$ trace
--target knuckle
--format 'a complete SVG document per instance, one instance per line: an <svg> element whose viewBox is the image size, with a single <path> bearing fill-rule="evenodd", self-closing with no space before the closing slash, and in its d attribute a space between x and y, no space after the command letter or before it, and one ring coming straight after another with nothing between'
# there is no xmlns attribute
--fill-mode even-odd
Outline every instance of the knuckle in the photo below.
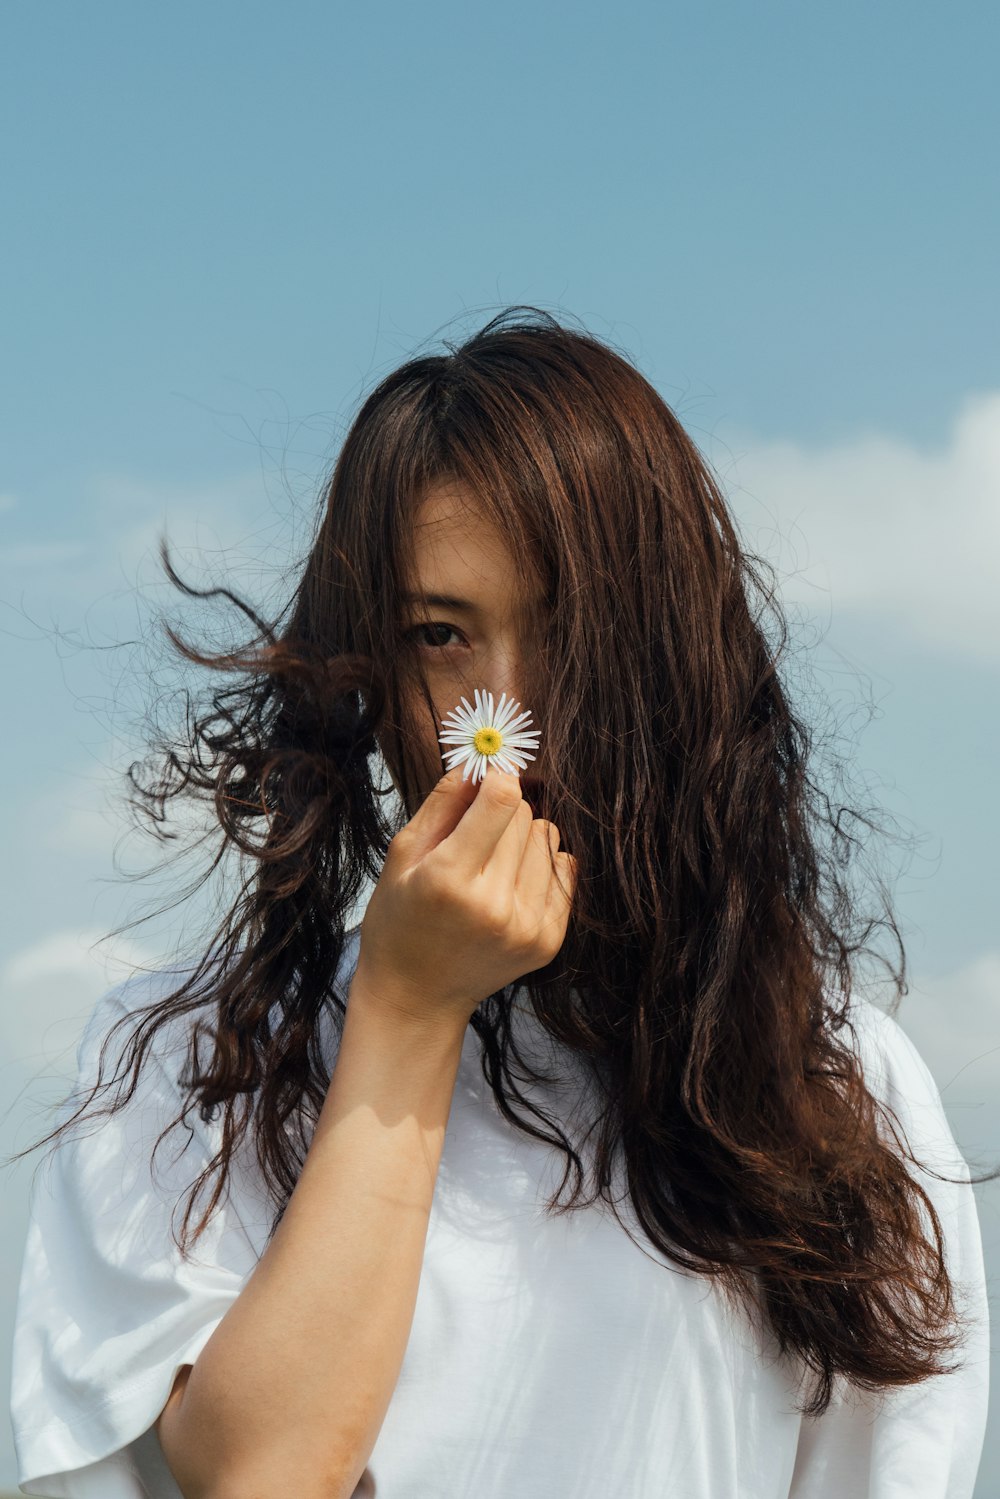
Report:
<svg viewBox="0 0 1000 1499"><path fill-rule="evenodd" d="M545 925L545 943L550 959L557 954L563 943L566 933L566 921L564 915L556 913L549 917Z"/></svg>
<svg viewBox="0 0 1000 1499"><path fill-rule="evenodd" d="M543 966L550 961L558 951L561 944L561 937L553 941L553 923L549 921L543 924L531 945L531 956L537 966Z"/></svg>
<svg viewBox="0 0 1000 1499"><path fill-rule="evenodd" d="M386 858L405 852L412 839L409 835L409 826L407 825L397 831L388 842Z"/></svg>
<svg viewBox="0 0 1000 1499"><path fill-rule="evenodd" d="M491 783L492 795L501 805L512 805L521 799L520 785L516 776L508 773L498 773L492 776L487 775L486 780Z"/></svg>
<svg viewBox="0 0 1000 1499"><path fill-rule="evenodd" d="M510 924L512 915L512 902L507 898L494 896L483 913L483 922L490 934L495 937L505 934Z"/></svg>

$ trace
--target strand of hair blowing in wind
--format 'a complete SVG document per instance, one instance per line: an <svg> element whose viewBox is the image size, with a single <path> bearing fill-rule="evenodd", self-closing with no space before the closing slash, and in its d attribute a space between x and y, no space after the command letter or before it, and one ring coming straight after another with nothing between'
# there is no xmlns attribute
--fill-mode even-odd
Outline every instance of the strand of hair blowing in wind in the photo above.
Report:
<svg viewBox="0 0 1000 1499"><path fill-rule="evenodd" d="M865 917L850 876L877 826L870 812L835 805L812 774L812 732L792 708L779 672L788 632L758 560L745 551L711 472L667 404L622 354L534 309L510 309L446 353L415 358L385 378L360 406L325 488L316 538L287 609L268 622L234 592L183 583L162 549L167 576L189 597L228 599L253 629L245 648L213 654L168 633L185 659L228 683L189 695L183 725L131 770L135 805L162 837L171 801L198 798L214 808L217 862L234 850L245 874L203 958L171 993L142 1012L117 1062L49 1141L82 1117L99 1091L120 1082L113 1109L128 1101L157 1030L188 1017L191 1039L185 1111L221 1112L223 1145L188 1195L179 1244L196 1241L220 1199L236 1150L251 1143L281 1221L329 1083L318 1038L324 1015L342 1019L345 1001L334 985L348 915L403 822L386 815L374 776L378 748L410 817L442 773L420 758L417 715L434 707L399 613L415 510L428 483L453 477L474 491L525 577L539 572L552 606L533 626L522 695L544 728L539 774L551 817L579 867L566 936L558 955L523 981L534 1014L590 1070L594 1097L587 1161L557 1121L519 1091L510 1061L535 1076L512 1036L509 985L472 1014L485 1076L505 1119L567 1157L549 1212L575 1211L604 1198L627 1230L611 1188L620 1161L636 1219L650 1243L673 1263L715 1278L726 1297L768 1325L780 1351L817 1376L803 1411L822 1414L838 1375L869 1391L914 1384L946 1369L962 1335L936 1210L905 1164L914 1157L868 1089L844 1033L857 962L870 950L904 993L905 953L885 890L882 917ZM895 968L871 944L879 927L893 932L901 958Z"/></svg>

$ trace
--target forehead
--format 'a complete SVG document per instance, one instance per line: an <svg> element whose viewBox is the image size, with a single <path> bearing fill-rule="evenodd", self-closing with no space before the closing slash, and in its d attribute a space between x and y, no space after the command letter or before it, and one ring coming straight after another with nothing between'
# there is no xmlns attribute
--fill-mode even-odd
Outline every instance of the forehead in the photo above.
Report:
<svg viewBox="0 0 1000 1499"><path fill-rule="evenodd" d="M502 537L484 515L471 491L455 481L430 486L415 509L407 565L407 585L413 592L454 594L472 601L486 603L500 595L505 599L523 597L525 583Z"/></svg>

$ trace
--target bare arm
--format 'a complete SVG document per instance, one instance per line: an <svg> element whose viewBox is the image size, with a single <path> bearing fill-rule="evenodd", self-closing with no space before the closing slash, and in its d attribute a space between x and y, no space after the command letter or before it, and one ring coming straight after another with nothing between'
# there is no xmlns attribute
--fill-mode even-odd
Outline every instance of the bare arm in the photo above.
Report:
<svg viewBox="0 0 1000 1499"><path fill-rule="evenodd" d="M465 1030L461 1016L417 1018L360 987L357 974L349 997L338 1059L305 1163L278 1229L243 1290L195 1362L181 1371L157 1425L161 1447L185 1499L257 1499L290 1492L317 1499L348 1499L366 1465L392 1396L409 1336L423 1259L427 1227Z"/></svg>
<svg viewBox="0 0 1000 1499"><path fill-rule="evenodd" d="M165 1457L186 1499L264 1499L293 1491L306 1499L350 1499L377 1438L395 1387L411 1328L433 1196L465 1032L472 1014L485 997L552 959L564 939L571 895L555 872L575 877L573 856L556 853L558 829L533 815L514 776L493 773L477 787L465 783L460 767L444 775L404 829L395 835L366 911L337 1063L310 1149L278 1230L242 1291L187 1374L182 1371L156 1426Z"/></svg>

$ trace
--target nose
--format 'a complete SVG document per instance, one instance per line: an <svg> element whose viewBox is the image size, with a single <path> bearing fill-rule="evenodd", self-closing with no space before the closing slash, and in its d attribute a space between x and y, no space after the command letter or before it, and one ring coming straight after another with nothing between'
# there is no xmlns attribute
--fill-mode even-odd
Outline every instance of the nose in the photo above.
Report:
<svg viewBox="0 0 1000 1499"><path fill-rule="evenodd" d="M474 684L493 694L495 711L499 709L501 696L505 694L505 705L512 701L520 704L519 712L523 712L529 706L524 703L522 693L524 677L519 647L503 643L499 643L482 658L481 669L484 679Z"/></svg>
<svg viewBox="0 0 1000 1499"><path fill-rule="evenodd" d="M504 696L504 708L509 703L518 704L514 718L528 711L532 717L518 726L521 730L538 730L544 738L544 726L541 721L542 703L527 698L538 693L539 661L532 661L530 654L534 648L531 638L523 635L513 621L501 622L488 634L484 634L472 659L464 664L462 675L464 696L472 704L474 688L493 695L495 713L499 712L501 697ZM528 767L535 766L540 755L541 737L535 760L526 762Z"/></svg>
<svg viewBox="0 0 1000 1499"><path fill-rule="evenodd" d="M488 677L483 685L494 694L494 709L499 712L501 694L505 693L504 710L509 702L517 706L513 715L508 715L508 724L527 712L531 716L515 726L517 731L538 733L537 746L525 752L525 764L521 773L522 784L530 777L539 775L542 757L545 746L545 726L542 720L542 703L526 699L525 691L537 691L537 682L534 688L529 688L529 675L522 666L522 658L513 653L504 659L498 654L493 665L488 667Z"/></svg>

